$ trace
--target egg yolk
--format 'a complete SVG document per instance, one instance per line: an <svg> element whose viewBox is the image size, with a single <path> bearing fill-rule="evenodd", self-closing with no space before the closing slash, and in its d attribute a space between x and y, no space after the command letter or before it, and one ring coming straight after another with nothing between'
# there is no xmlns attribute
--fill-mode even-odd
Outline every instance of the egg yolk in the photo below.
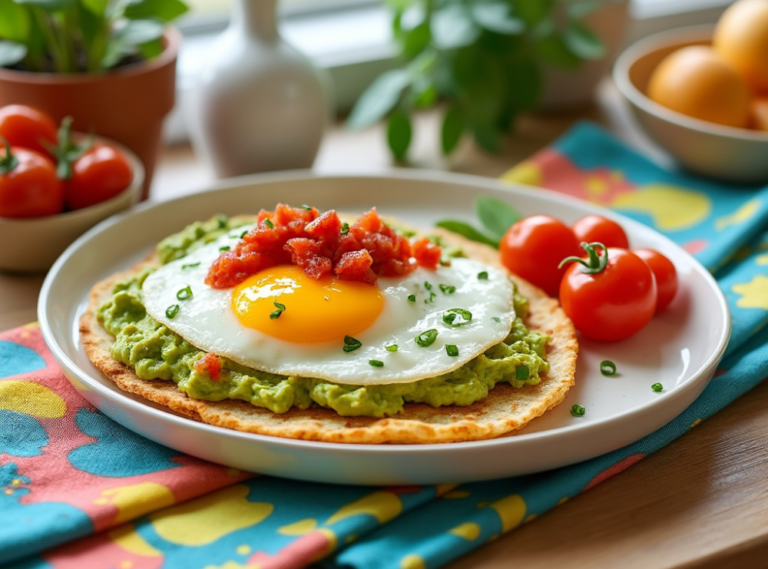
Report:
<svg viewBox="0 0 768 569"><path fill-rule="evenodd" d="M231 304L234 313L242 325L279 339L296 343L319 343L337 340L342 341L345 335L353 336L371 326L382 311L384 304L384 296L377 286L358 282L340 280L330 275L317 279L307 276L300 267L293 265L281 265L266 269L248 278L233 290ZM285 306L284 311L276 303Z"/></svg>

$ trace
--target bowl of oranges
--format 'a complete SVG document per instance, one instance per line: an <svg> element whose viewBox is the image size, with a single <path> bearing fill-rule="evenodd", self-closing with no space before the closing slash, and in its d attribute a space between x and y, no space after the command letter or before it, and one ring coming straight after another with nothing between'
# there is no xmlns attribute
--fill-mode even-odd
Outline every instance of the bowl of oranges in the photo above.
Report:
<svg viewBox="0 0 768 569"><path fill-rule="evenodd" d="M738 0L726 10L715 27L691 27L655 34L631 46L617 60L613 74L614 81L642 127L656 142L667 150L685 167L698 174L732 182L755 184L768 182L768 0Z"/></svg>
<svg viewBox="0 0 768 569"><path fill-rule="evenodd" d="M48 269L69 244L95 224L139 201L144 177L144 170L140 161L132 152L116 142L90 134L69 132L70 119L65 118L59 126L48 116L34 108L22 105L10 105L0 108L0 244L0 270L16 272L33 272Z"/></svg>

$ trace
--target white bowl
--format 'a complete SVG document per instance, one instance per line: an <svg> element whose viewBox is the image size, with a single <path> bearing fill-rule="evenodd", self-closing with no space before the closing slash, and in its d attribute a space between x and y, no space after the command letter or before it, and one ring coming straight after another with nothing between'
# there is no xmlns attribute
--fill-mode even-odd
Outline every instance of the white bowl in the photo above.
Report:
<svg viewBox="0 0 768 569"><path fill-rule="evenodd" d="M112 145L124 153L133 171L133 178L130 185L121 193L105 201L86 208L45 217L31 218L0 218L0 270L15 272L34 272L47 270L64 250L76 239L86 231L104 219L137 203L140 199L144 177L144 168L137 156L125 147L111 140L96 137L94 141Z"/></svg>
<svg viewBox="0 0 768 569"><path fill-rule="evenodd" d="M768 181L768 132L723 126L687 116L656 103L645 95L648 83L655 68L666 56L680 48L692 45L710 45L713 32L712 26L697 26L668 31L651 36L632 45L618 59L613 70L613 77L617 87L629 104L637 120L650 137L669 152L684 166L694 172L702 175L738 183L759 183Z"/></svg>

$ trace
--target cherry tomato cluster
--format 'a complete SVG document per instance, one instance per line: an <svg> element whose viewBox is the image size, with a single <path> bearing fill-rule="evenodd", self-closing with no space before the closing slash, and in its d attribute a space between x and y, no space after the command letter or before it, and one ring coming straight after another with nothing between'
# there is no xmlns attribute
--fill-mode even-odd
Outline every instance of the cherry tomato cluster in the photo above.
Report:
<svg viewBox="0 0 768 569"><path fill-rule="evenodd" d="M626 339L643 329L655 314L665 309L674 298L678 287L677 273L673 263L659 252L649 249L629 250L629 243L623 228L616 222L598 215L590 215L578 220L571 228L551 216L536 215L521 220L510 227L499 245L501 261L509 270L543 289L551 296L559 296L563 309L583 336L598 341L616 341Z"/></svg>
<svg viewBox="0 0 768 569"><path fill-rule="evenodd" d="M69 210L75 210L91 206L116 196L129 186L133 178L132 168L124 154L118 149L110 145L98 143L77 144L71 140L69 131L71 119L66 118L59 129L52 118L34 108L22 105L10 105L0 109L0 217L25 218L54 215Z"/></svg>

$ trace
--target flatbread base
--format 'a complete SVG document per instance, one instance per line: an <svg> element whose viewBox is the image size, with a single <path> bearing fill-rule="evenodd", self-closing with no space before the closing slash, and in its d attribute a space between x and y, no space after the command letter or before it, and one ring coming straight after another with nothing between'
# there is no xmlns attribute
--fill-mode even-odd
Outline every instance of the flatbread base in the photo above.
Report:
<svg viewBox="0 0 768 569"><path fill-rule="evenodd" d="M117 274L97 284L92 290L88 309L80 320L80 330L86 354L96 367L124 391L138 395L201 422L246 432L295 439L339 443L442 443L490 439L514 432L562 402L574 382L578 345L573 325L559 306L557 301L523 279L512 275L519 291L530 303L529 313L524 319L528 328L552 336L546 353L550 368L538 385L516 389L505 383L497 384L486 398L467 406L450 406L435 408L425 404L406 403L403 412L392 418L344 417L329 409L317 407L306 410L293 409L281 415L236 399L217 402L192 399L178 389L174 382L161 380L143 380L137 377L132 368L113 359L108 351L114 340L96 320L98 306L110 298L115 284L151 265L159 265L158 257L154 256L125 272ZM497 251L447 231L436 229L429 234L438 234L447 243L461 247L468 257L502 268Z"/></svg>

